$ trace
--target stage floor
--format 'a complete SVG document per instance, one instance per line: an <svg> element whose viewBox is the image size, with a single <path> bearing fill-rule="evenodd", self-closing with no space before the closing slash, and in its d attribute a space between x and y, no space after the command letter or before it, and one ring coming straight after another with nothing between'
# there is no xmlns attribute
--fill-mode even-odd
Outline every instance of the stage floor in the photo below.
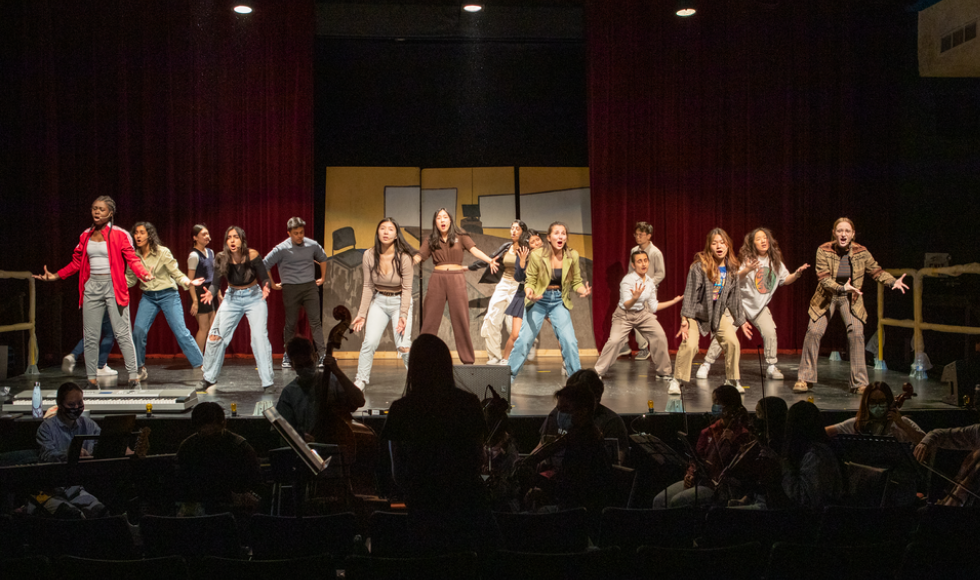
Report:
<svg viewBox="0 0 980 580"><path fill-rule="evenodd" d="M792 391L800 356L785 355L780 357L780 368L787 378L782 381L767 381L763 389L758 361L753 357L744 354L741 363L742 383L748 387L743 399L750 412L764 394L782 397L789 404L812 397L815 404L823 411L852 411L858 408L859 396L848 393L849 363L821 359L819 365L820 382L809 393L797 394ZM621 414L647 413L648 400L652 400L656 411L663 412L672 398L667 395L668 382L654 378L649 362L621 358L606 372L603 404ZM231 403L236 403L240 415L251 415L257 403L274 404L283 386L295 377L294 371L281 369L279 360L275 360L276 386L262 391L252 358L227 358L219 382L197 397L202 401L216 401L229 413ZM553 393L564 384L560 357L540 357L525 366L512 388L512 416L539 416L548 414L554 406ZM956 408L942 402L942 396L948 394L948 387L934 379L910 380L906 374L893 371L876 371L868 367L870 381L886 381L897 395L903 382L912 382L918 396L906 402L903 410L951 410ZM367 409L386 409L401 396L404 388L405 368L399 359L384 360L376 359L370 384L365 391ZM144 384L147 389L196 386L195 372L188 367L185 359L148 359L149 379ZM683 394L684 410L690 413L709 412L711 405L711 389L724 383L724 364L715 364L709 379L693 381ZM58 367L43 369L39 379L44 389L55 389L66 380L73 379L81 384L85 382L83 365L79 364L70 378ZM108 366L121 371L119 376L100 380L102 388L117 388L126 381L122 360L113 358ZM15 392L31 388L34 378L23 375L5 380L2 384ZM353 378L356 371L356 360L341 360L340 367ZM596 362L594 356L582 359L583 368L589 368Z"/></svg>

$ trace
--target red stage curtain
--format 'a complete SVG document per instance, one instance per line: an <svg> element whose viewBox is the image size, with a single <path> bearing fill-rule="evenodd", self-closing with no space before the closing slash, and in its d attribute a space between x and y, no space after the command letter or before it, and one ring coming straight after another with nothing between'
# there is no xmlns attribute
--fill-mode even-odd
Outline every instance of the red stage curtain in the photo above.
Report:
<svg viewBox="0 0 980 580"><path fill-rule="evenodd" d="M664 253L668 275L658 294L662 300L683 294L688 269L711 227L722 226L734 239L737 252L746 233L761 224L772 229L791 271L804 262L813 263L816 246L830 239L832 220L852 207L847 200L853 194L854 124L852 56L846 47L849 36L842 2L708 2L696 16L686 19L675 17L672 3L644 0L588 1L588 102L595 286L593 308L596 343L602 346L608 337L611 315L616 308L618 283L625 272L635 221L646 220L654 226L653 241ZM779 290L770 306L777 324L781 349L800 349L808 320L805 308L817 282L811 268L801 282ZM675 349L680 309L680 305L662 313L660 319ZM741 339L745 348L761 344L761 338Z"/></svg>
<svg viewBox="0 0 980 580"><path fill-rule="evenodd" d="M206 222L212 234L211 249L221 250L225 228L233 224L244 228L250 246L263 254L286 237L286 220L293 215L305 217L313 234L312 143L314 10L312 0L261 1L251 15L234 14L231 3L202 0L108 0L97 2L30 0L13 9L13 96L18 112L12 136L20 166L15 184L20 233L11 245L31 250L14 258L23 269L59 268L70 260L73 241L90 222L89 205L97 195L110 194L118 203L118 223L128 228L140 219L152 222L185 271L193 224ZM39 287L39 332L46 361L65 352L81 337L76 278ZM160 315L149 336L148 353L180 353L173 335ZM279 293L270 295L270 336L274 351L282 352L283 309ZM242 323L228 352L249 351L248 324ZM132 312L135 317L139 290L135 290ZM187 315L188 327L194 332L197 323ZM190 298L181 291L186 311ZM50 334L62 334L52 346ZM43 237L29 230L43 228Z"/></svg>

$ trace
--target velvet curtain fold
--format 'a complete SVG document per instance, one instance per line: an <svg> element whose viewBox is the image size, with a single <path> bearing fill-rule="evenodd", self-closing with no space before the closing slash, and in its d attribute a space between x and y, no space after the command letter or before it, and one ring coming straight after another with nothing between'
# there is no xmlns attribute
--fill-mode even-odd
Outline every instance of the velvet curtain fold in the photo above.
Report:
<svg viewBox="0 0 980 580"><path fill-rule="evenodd" d="M263 254L286 237L286 220L297 215L308 221L307 235L314 236L312 143L314 10L312 0L263 1L251 15L236 15L228 3L205 0L108 0L100 2L33 0L11 7L13 83L8 97L18 114L7 118L16 168L6 181L19 217L4 245L10 250L5 269L56 269L69 261L77 235L90 224L89 205L99 195L111 195L118 204L117 224L128 228L139 220L152 222L185 271L193 224L205 222L212 234L211 248L220 251L227 226L243 226L250 246ZM47 359L63 354L81 337L76 280L39 285L39 336ZM160 315L149 336L148 353L180 353L173 335ZM278 292L269 297L269 328L274 351L282 352L283 307ZM231 353L249 351L248 324L242 323L231 344ZM131 312L135 316L140 290L134 290ZM197 323L188 315L185 320L193 333ZM181 291L186 313L190 299Z"/></svg>

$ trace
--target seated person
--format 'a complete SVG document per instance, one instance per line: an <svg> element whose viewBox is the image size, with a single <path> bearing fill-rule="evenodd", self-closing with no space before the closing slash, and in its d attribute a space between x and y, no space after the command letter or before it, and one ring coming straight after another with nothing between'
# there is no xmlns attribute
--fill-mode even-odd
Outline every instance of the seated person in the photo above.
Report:
<svg viewBox="0 0 980 580"><path fill-rule="evenodd" d="M964 485L965 489L955 488L940 504L945 505L968 506L977 505L980 501L968 492L980 495L980 477L976 476L980 469L980 423L964 427L935 429L926 434L915 448L914 453L916 459L921 462L925 462L929 460L937 448L972 451L962 464L960 471L955 479L958 484Z"/></svg>
<svg viewBox="0 0 980 580"><path fill-rule="evenodd" d="M630 442L628 431L622 418L616 413L600 403L604 392L604 385L602 380L594 369L582 369L569 376L566 382L566 386L574 384L584 384L593 392L596 402L596 408L593 421L603 439L615 438L618 443L618 457L612 458L616 464L622 464L628 454ZM540 429L541 439L539 446L554 440L566 432L558 426L558 407L556 406L546 418ZM559 465L563 454L559 452L550 458L549 462L555 466Z"/></svg>
<svg viewBox="0 0 980 580"><path fill-rule="evenodd" d="M653 507L659 509L681 507L696 504L700 505L710 502L724 505L730 497L744 497L741 491L725 490L725 493L717 493L715 482L741 449L743 445L752 441L753 437L748 429L748 414L742 403L740 394L735 386L725 384L713 390L712 413L720 418L700 432L695 451L708 470L707 474L700 474L696 463L692 460L683 480L669 486L654 498Z"/></svg>
<svg viewBox="0 0 980 580"><path fill-rule="evenodd" d="M899 441L917 444L921 441L925 434L923 430L911 420L903 416L897 408L892 408L895 398L890 387L886 383L878 381L871 384L863 392L857 415L840 423L825 427L828 437L834 437L841 434L860 434L895 437Z"/></svg>
<svg viewBox="0 0 980 580"><path fill-rule="evenodd" d="M227 430L224 412L219 404L212 402L201 402L194 407L191 416L192 426L198 431L182 441L177 453L178 481L178 498L183 504L180 511L181 515L197 515L221 513L230 511L247 514L254 512L258 499L253 492L261 482L260 465L255 451L243 437Z"/></svg>
<svg viewBox="0 0 980 580"><path fill-rule="evenodd" d="M313 434L317 415L317 395L322 390L326 390L328 406L338 407L348 414L364 405L365 399L362 391L355 386L338 367L336 359L332 357L325 357L324 366L329 373L318 371L316 354L312 340L298 336L291 339L286 345L286 354L296 372L297 377L285 386L276 405L276 409L284 419L294 427L308 443L315 441ZM329 383L324 385L326 376L329 376Z"/></svg>
<svg viewBox="0 0 980 580"><path fill-rule="evenodd" d="M781 466L787 409L787 404L783 399L773 396L763 397L757 404L751 430L756 438L757 444L745 454L729 472L734 477L738 478L745 487L746 495L738 500L729 500L729 507L742 507L754 509L779 509L792 507L782 490L782 470Z"/></svg>
<svg viewBox="0 0 980 580"><path fill-rule="evenodd" d="M74 382L65 382L59 388L56 395L56 413L43 421L37 430L36 439L39 449L39 458L41 462L65 462L70 444L76 435L99 435L101 431L100 427L88 417L83 415L84 407L83 389ZM104 505L80 486L71 486L47 491L39 497L48 498L42 504L43 508L56 517L77 518L82 516L89 518L103 516L106 509ZM92 457L95 441L85 441L82 446L80 457Z"/></svg>
<svg viewBox="0 0 980 580"><path fill-rule="evenodd" d="M537 487L527 494L531 510L547 505L554 505L560 510L584 507L597 516L608 503L608 493L612 485L612 462L605 448L603 437L594 422L596 403L594 392L583 382L569 381L568 385L556 392L557 406L556 422L561 433L559 438L549 443L540 445L523 462L531 467L560 452L564 453L561 462L549 477L537 478Z"/></svg>
<svg viewBox="0 0 980 580"><path fill-rule="evenodd" d="M827 431L823 428L819 410L814 404L806 401L799 401L789 408L786 419L785 454L782 485L784 493L796 506L810 509L819 510L826 506L838 503L843 495L843 477L838 459L830 446L830 441Z"/></svg>

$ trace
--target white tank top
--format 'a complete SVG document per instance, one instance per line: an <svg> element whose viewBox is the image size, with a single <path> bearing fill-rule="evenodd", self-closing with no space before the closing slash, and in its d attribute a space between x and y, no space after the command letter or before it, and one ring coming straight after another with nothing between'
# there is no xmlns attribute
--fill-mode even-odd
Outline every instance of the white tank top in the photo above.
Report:
<svg viewBox="0 0 980 580"><path fill-rule="evenodd" d="M89 262L91 274L110 274L110 268L108 256L107 244L105 241L97 242L89 240L87 247L87 254Z"/></svg>

